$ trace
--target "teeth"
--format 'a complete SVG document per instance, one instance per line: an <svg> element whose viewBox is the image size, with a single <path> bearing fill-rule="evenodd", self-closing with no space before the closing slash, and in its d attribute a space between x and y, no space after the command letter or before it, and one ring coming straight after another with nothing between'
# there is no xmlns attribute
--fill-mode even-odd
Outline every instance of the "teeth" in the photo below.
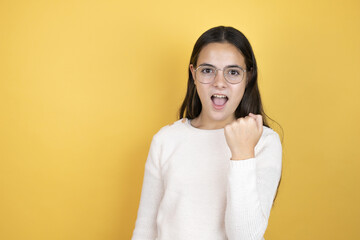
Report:
<svg viewBox="0 0 360 240"><path fill-rule="evenodd" d="M214 94L213 97L220 98L228 98L224 95L220 95Z"/></svg>

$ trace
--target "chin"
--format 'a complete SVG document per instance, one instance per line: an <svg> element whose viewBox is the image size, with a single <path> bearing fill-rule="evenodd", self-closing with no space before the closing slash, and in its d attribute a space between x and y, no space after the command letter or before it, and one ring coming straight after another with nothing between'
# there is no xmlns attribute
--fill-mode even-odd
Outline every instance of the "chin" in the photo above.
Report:
<svg viewBox="0 0 360 240"><path fill-rule="evenodd" d="M227 120L232 117L231 114L229 114L221 112L212 112L210 116L212 120L213 119L215 121L222 122Z"/></svg>
<svg viewBox="0 0 360 240"><path fill-rule="evenodd" d="M217 110L213 108L212 102L211 102L206 106L206 110L207 108L206 114L209 120L217 122L222 122L229 121L229 119L235 118L235 114L234 113L236 109L237 108L232 107L231 104L227 106L225 106L225 108L221 110ZM229 103L228 101L227 105Z"/></svg>

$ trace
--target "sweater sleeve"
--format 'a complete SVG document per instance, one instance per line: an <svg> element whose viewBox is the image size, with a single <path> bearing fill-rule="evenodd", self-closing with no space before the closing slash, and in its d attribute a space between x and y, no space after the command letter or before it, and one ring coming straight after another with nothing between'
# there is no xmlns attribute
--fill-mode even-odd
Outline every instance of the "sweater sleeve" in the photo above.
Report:
<svg viewBox="0 0 360 240"><path fill-rule="evenodd" d="M267 227L271 209L281 175L282 161L282 146L278 135L275 131L266 136L262 146L253 158L238 161L230 160L228 176L227 197L227 203L225 217L225 223L226 233L229 240L235 240L239 239L246 240L259 240L264 239L263 236Z"/></svg>
<svg viewBox="0 0 360 240"><path fill-rule="evenodd" d="M159 148L155 135L152 140L147 160L145 164L145 169L143 182L141 196L135 226L133 233L132 240L155 240L157 236L157 224L156 222L159 205L163 195L163 184L161 175L161 171L159 161Z"/></svg>

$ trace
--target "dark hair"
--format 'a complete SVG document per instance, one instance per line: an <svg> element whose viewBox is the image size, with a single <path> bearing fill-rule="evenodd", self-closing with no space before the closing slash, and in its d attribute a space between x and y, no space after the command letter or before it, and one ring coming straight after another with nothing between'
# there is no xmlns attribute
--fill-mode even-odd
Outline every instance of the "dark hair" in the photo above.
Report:
<svg viewBox="0 0 360 240"><path fill-rule="evenodd" d="M235 119L247 116L250 113L257 114L261 114L263 118L263 125L269 127L267 119L273 120L264 113L257 81L258 76L258 72L256 60L251 46L247 38L238 30L232 27L219 26L210 29L203 33L196 42L193 49L190 60L190 64L193 64L196 68L198 57L200 52L207 44L214 43L229 43L235 46L242 54L245 60L247 75L245 91L243 96L235 112ZM179 111L179 119L182 119L184 116L189 119L194 119L200 115L202 107L190 69L188 67L188 75L189 73L187 88L187 93ZM280 186L281 177L279 184Z"/></svg>

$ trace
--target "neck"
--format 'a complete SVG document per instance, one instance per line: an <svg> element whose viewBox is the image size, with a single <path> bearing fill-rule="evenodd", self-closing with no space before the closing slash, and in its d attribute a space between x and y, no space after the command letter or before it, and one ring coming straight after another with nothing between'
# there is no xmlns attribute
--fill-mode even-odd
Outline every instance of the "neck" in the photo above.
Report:
<svg viewBox="0 0 360 240"><path fill-rule="evenodd" d="M200 129L211 130L224 128L227 125L233 121L234 121L235 117L233 116L226 119L221 120L217 120L211 119L203 114L201 112L200 115L196 118L191 121L191 125L195 127Z"/></svg>

